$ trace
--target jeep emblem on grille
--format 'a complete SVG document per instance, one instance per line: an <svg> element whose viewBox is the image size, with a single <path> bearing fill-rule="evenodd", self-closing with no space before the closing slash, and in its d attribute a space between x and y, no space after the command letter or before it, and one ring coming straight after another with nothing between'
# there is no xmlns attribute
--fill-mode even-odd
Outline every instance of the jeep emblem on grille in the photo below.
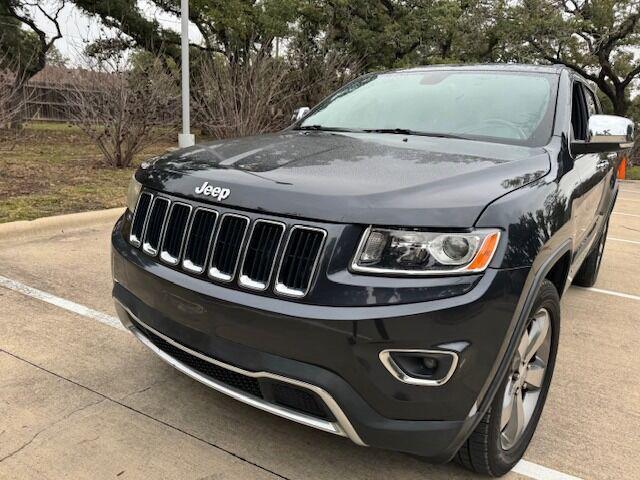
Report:
<svg viewBox="0 0 640 480"><path fill-rule="evenodd" d="M201 195L206 195L214 197L216 200L220 201L224 200L229 197L230 193L230 189L226 188L218 187L219 186L214 187L210 185L206 181L200 186L195 188L195 193Z"/></svg>

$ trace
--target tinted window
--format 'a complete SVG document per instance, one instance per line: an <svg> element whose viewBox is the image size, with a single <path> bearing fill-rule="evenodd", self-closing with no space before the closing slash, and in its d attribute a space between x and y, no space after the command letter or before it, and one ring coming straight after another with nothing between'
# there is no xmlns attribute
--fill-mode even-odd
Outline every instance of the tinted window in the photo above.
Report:
<svg viewBox="0 0 640 480"><path fill-rule="evenodd" d="M586 101L588 115L590 118L590 116L598 113L596 103L593 92L589 89L583 85L583 89Z"/></svg>
<svg viewBox="0 0 640 480"><path fill-rule="evenodd" d="M585 140L586 138L588 113L583 89L580 83L574 81L572 92L572 112L571 121L573 137L576 140Z"/></svg>
<svg viewBox="0 0 640 480"><path fill-rule="evenodd" d="M403 129L438 134L445 134L510 143L530 145L544 145L551 135L557 78L555 75L521 73L467 71L441 71L374 74L362 77L332 96L302 122L302 126L318 126L359 130L378 129Z"/></svg>

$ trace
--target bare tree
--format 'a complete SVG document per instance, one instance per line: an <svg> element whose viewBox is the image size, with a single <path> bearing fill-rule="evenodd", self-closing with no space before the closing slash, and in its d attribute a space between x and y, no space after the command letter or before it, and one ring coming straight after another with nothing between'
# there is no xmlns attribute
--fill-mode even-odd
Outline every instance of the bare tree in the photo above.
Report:
<svg viewBox="0 0 640 480"><path fill-rule="evenodd" d="M196 123L207 133L220 138L243 136L276 130L281 126L290 110L287 106L292 95L287 93L285 82L288 73L286 67L280 61L263 57L256 57L253 61L242 64L232 63L222 56L214 55L202 59L197 66L192 88Z"/></svg>
<svg viewBox="0 0 640 480"><path fill-rule="evenodd" d="M288 59L271 58L265 55L255 55L249 62L233 63L221 55L213 55L202 59L195 70L192 92L196 123L207 133L219 138L237 137L276 131L288 125L294 107L314 104L353 77L359 69L357 63L335 56L324 58L312 65L295 63Z"/></svg>
<svg viewBox="0 0 640 480"><path fill-rule="evenodd" d="M14 139L20 134L20 129L10 128L15 125L15 120L20 117L25 109L26 104L33 92L23 87L16 90L15 85L20 75L19 69L14 62L8 60L6 55L0 55L0 145Z"/></svg>
<svg viewBox="0 0 640 480"><path fill-rule="evenodd" d="M0 129L7 129L13 120L22 109L23 105L23 97L19 91L15 90L13 86L15 79L18 74L15 70L9 67L0 68Z"/></svg>
<svg viewBox="0 0 640 480"><path fill-rule="evenodd" d="M75 83L67 96L73 122L98 146L107 164L117 168L124 168L130 166L135 155L139 153L145 148L177 132L178 93L176 77L164 67L159 59L155 59L148 64L134 68L126 62L98 62L89 70L77 70Z"/></svg>
<svg viewBox="0 0 640 480"><path fill-rule="evenodd" d="M60 15L66 4L66 0L58 0L53 3L54 7L51 11L43 6L44 2L37 0L1 0L0 5L0 21L3 17L18 22L26 27L29 32L33 33L36 40L33 44L33 48L27 62L20 62L18 73L14 79L13 88L14 92L20 92L28 81L46 66L48 54L53 50L55 41L62 38L60 23ZM34 14L37 10L53 27L54 33L48 37L46 31L36 22ZM18 116L14 116L14 124L20 123L19 109Z"/></svg>

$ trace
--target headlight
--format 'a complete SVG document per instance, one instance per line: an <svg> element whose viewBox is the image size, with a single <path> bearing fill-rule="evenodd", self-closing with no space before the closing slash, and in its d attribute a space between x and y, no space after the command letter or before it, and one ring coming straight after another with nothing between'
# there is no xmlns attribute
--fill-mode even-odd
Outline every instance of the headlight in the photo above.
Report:
<svg viewBox="0 0 640 480"><path fill-rule="evenodd" d="M351 265L352 271L382 274L427 275L480 272L487 268L498 246L501 231L493 229L478 230L468 233L448 233L390 229L370 227L363 236Z"/></svg>
<svg viewBox="0 0 640 480"><path fill-rule="evenodd" d="M135 210L140 193L142 188L142 184L135 179L135 173L131 179L128 187L127 196L127 206L129 210L133 213Z"/></svg>

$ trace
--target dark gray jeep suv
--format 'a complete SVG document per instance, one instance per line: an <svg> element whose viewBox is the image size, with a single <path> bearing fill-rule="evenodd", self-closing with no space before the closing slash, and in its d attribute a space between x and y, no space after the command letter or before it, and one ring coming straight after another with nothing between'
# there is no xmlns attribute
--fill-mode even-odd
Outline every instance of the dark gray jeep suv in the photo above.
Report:
<svg viewBox="0 0 640 480"><path fill-rule="evenodd" d="M194 379L250 405L300 423L351 439L356 444L408 452L439 462L455 459L468 468L496 476L504 474L521 458L536 428L552 378L560 328L560 298L569 284L592 285L598 273L610 213L616 199L619 152L631 146L634 124L623 118L604 115L592 87L573 71L559 67L486 65L422 68L364 75L336 92L280 133L208 143L164 155L141 165L131 183L127 209L112 233L113 294L122 323L155 354Z"/></svg>

